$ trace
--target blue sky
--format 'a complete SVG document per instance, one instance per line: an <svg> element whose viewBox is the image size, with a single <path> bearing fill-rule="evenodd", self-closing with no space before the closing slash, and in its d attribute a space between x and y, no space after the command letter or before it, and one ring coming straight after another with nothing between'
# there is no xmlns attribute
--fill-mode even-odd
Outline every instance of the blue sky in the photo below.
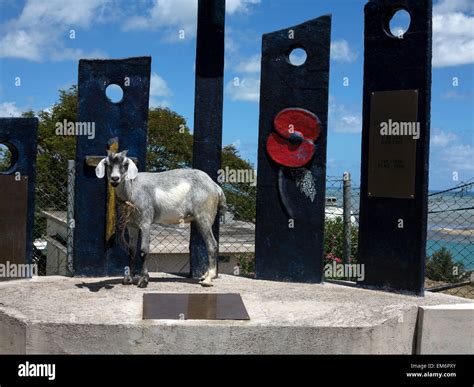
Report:
<svg viewBox="0 0 474 387"><path fill-rule="evenodd" d="M76 83L79 58L117 58L146 55L152 55L151 106L167 106L184 116L192 129L193 123L196 0L123 1L119 0L30 0L24 1L0 0L0 116L16 116L29 109L37 111L48 108L57 101L58 90ZM328 13L332 14L332 34L328 152L328 175L340 175L346 170L351 172L357 184L360 174L360 154L363 65L363 8L366 1L352 0L227 0L224 114L224 144L235 143L244 158L256 163L258 125L261 34L288 27ZM432 130L430 162L430 189L446 188L474 177L474 152L473 135L474 113L473 92L474 48L474 2L470 0L435 0L433 23L433 40ZM239 77L239 87L233 86L234 77ZM348 87L343 84L345 76L349 81ZM18 76L22 85L14 85ZM75 34L75 39L71 39L71 29ZM458 181L452 181L457 172Z"/></svg>

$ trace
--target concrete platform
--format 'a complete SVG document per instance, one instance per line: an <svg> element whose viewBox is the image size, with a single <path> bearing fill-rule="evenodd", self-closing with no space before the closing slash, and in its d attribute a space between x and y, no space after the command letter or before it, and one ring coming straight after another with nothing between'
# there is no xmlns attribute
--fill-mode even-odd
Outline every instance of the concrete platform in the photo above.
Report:
<svg viewBox="0 0 474 387"><path fill-rule="evenodd" d="M474 303L469 304L458 304L427 306L420 307L419 322L419 333L417 341L417 353L424 354L474 354Z"/></svg>
<svg viewBox="0 0 474 387"><path fill-rule="evenodd" d="M423 298L354 288L333 284L298 284L274 282L222 275L216 280L214 288L202 288L194 280L165 274L153 273L148 289L120 285L120 278L88 278L44 277L0 283L0 353L83 354L87 353L134 354L318 354L415 354L417 315L420 306L470 303L470 300L443 294L429 293ZM142 320L142 298L144 292L214 293L240 293L250 316L250 321L155 320Z"/></svg>

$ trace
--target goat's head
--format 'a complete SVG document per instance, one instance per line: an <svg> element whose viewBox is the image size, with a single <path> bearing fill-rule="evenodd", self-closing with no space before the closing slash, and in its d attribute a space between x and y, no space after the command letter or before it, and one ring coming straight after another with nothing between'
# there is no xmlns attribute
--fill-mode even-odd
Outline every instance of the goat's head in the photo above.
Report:
<svg viewBox="0 0 474 387"><path fill-rule="evenodd" d="M137 177L138 173L138 170L135 164L130 158L126 157L127 151L125 150L121 152L116 153L109 151L107 157L100 161L95 170L96 176L99 178L103 178L107 174L108 181L115 187L125 180L131 180Z"/></svg>

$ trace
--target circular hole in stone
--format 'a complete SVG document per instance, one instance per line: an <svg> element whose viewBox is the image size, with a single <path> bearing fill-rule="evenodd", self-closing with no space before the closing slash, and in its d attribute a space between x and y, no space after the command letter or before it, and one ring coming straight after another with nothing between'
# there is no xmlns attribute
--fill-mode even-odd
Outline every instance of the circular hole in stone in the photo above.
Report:
<svg viewBox="0 0 474 387"><path fill-rule="evenodd" d="M288 56L289 62L294 66L299 66L303 65L306 61L307 59L307 55L306 51L302 48L294 48L290 53Z"/></svg>
<svg viewBox="0 0 474 387"><path fill-rule="evenodd" d="M393 15L389 22L389 29L391 34L395 37L401 38L408 30L410 26L411 18L409 13L404 9L398 9Z"/></svg>
<svg viewBox="0 0 474 387"><path fill-rule="evenodd" d="M123 96L123 90L120 85L115 84L111 84L107 86L106 91L106 95L111 102L114 103L118 103L122 100Z"/></svg>
<svg viewBox="0 0 474 387"><path fill-rule="evenodd" d="M0 143L0 173L5 173L9 171L12 167L14 163L14 152L12 148L12 145L5 143Z"/></svg>

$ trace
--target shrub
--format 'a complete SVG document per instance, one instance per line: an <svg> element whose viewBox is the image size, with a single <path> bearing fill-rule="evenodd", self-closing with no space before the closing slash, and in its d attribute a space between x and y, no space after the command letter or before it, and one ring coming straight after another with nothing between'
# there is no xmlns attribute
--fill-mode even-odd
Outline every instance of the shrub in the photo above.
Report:
<svg viewBox="0 0 474 387"><path fill-rule="evenodd" d="M337 217L333 219L325 219L325 226L324 253L325 264L334 262L339 263L343 263L343 241L344 237L343 230L343 221L342 217ZM356 263L357 259L358 241L358 228L353 226L351 228L351 250L349 260L350 263Z"/></svg>
<svg viewBox="0 0 474 387"><path fill-rule="evenodd" d="M242 253L238 255L238 264L240 272L240 275L246 277L254 277L255 275L255 257L254 253Z"/></svg>
<svg viewBox="0 0 474 387"><path fill-rule="evenodd" d="M426 266L426 277L432 280L437 281L449 282L450 283L459 282L462 278L465 271L464 264L457 262L455 262L451 253L444 247L442 247L429 257L427 257Z"/></svg>

